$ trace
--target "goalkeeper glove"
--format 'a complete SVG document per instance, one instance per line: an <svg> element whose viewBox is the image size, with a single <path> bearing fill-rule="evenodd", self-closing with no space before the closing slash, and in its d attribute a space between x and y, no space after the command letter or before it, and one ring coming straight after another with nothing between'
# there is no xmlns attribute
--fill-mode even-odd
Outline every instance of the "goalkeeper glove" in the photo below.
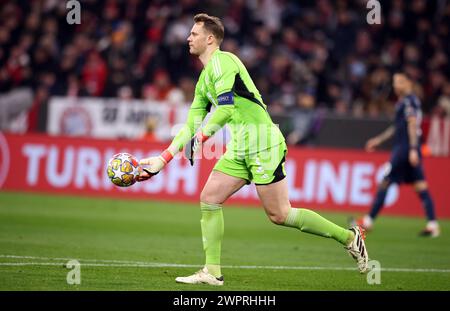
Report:
<svg viewBox="0 0 450 311"><path fill-rule="evenodd" d="M201 132L198 132L185 147L185 155L187 159L189 159L191 166L193 166L194 162L194 155L200 148L201 150L201 145L210 137L205 135Z"/></svg>
<svg viewBox="0 0 450 311"><path fill-rule="evenodd" d="M139 162L140 165L146 165L149 167L147 168L143 168L143 172L139 175L137 180L139 181L143 181L149 179L153 176L159 173L159 171L173 159L173 156L171 152L167 150L166 150L160 155L155 157L151 157L143 159L142 158Z"/></svg>

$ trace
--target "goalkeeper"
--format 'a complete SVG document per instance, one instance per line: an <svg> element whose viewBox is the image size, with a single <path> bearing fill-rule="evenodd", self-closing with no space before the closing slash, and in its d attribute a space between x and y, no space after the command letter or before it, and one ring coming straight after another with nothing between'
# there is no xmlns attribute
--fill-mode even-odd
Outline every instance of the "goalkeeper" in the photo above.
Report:
<svg viewBox="0 0 450 311"><path fill-rule="evenodd" d="M143 172L137 180L144 181L156 174L186 145L185 152L192 166L194 162L194 153L201 152L202 144L227 123L233 136L227 146L227 150L214 167L200 195L201 221L201 229L206 260L205 265L201 270L189 276L175 278L178 283L223 285L223 277L221 271L221 246L224 230L222 204L233 194L245 185L254 182L259 197L267 215L274 224L296 228L302 231L328 238L332 238L342 244L356 261L360 272L365 273L368 268L368 255L365 247L363 233L359 227L345 229L327 220L311 210L291 207L288 197L288 188L284 166L287 149L282 133L272 121L260 95L242 62L233 53L223 52L219 48L224 36L224 27L219 18L203 14L199 14L194 17L194 24L187 40L190 53L198 57L204 66L195 89L195 96L189 112L186 124L175 137L170 145L160 156L140 160L141 165L147 166L147 172ZM197 131L212 105L217 108L201 131Z"/></svg>

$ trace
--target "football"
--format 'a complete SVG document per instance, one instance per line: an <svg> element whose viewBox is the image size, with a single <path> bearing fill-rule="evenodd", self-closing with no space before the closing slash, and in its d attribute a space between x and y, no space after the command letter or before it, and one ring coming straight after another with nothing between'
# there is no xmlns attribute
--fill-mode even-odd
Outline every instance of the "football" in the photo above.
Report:
<svg viewBox="0 0 450 311"><path fill-rule="evenodd" d="M136 178L142 170L136 158L132 155L128 153L118 153L111 158L108 163L107 170L108 176L112 182L117 186L122 187L128 187L132 185L136 182Z"/></svg>

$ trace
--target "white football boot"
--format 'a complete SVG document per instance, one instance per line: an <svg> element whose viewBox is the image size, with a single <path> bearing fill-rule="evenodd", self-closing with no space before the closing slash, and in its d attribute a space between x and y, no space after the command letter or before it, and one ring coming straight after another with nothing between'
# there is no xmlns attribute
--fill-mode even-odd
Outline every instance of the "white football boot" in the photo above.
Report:
<svg viewBox="0 0 450 311"><path fill-rule="evenodd" d="M218 286L222 286L224 284L224 280L223 276L217 278L210 274L209 274L208 270L205 266L204 268L198 271L192 275L185 277L177 277L176 280L177 283L192 284L206 284Z"/></svg>
<svg viewBox="0 0 450 311"><path fill-rule="evenodd" d="M349 229L354 233L355 237L351 243L346 247L345 247L349 254L353 258L357 261L358 268L361 273L365 273L369 270L368 263L368 255L366 247L364 241L365 238L363 229L359 226L356 226Z"/></svg>
<svg viewBox="0 0 450 311"><path fill-rule="evenodd" d="M440 234L440 228L438 223L434 220L435 221L428 221L428 222L425 229L420 232L419 235L423 237L430 237L434 238L439 236Z"/></svg>

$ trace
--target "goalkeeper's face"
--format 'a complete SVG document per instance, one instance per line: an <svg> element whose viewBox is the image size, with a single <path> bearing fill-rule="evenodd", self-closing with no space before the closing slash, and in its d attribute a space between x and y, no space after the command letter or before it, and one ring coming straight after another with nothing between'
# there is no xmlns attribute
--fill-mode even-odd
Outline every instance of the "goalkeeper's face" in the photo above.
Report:
<svg viewBox="0 0 450 311"><path fill-rule="evenodd" d="M191 30L190 34L187 40L189 45L189 52L193 55L199 56L203 54L207 48L208 45L212 43L213 38L212 34L207 32L203 26L203 22L198 22L200 23L195 23Z"/></svg>

